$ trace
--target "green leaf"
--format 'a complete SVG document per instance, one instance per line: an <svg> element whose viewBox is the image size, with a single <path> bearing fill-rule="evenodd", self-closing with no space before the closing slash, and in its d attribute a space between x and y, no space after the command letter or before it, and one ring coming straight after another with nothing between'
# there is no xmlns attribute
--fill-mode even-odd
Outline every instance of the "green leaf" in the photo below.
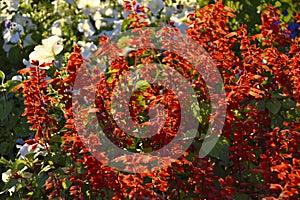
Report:
<svg viewBox="0 0 300 200"><path fill-rule="evenodd" d="M10 113L11 112L13 107L13 102L11 101L7 101L9 102L5 102L2 104L0 104L0 120L4 120L3 119L7 118L7 117Z"/></svg>
<svg viewBox="0 0 300 200"><path fill-rule="evenodd" d="M139 80L136 84L135 88L140 91L145 91L149 86L150 88L150 85L147 81L143 80Z"/></svg>
<svg viewBox="0 0 300 200"><path fill-rule="evenodd" d="M111 83L115 80L114 79L110 77L106 80L107 83Z"/></svg>
<svg viewBox="0 0 300 200"><path fill-rule="evenodd" d="M143 96L141 95L138 96L138 101L139 105L144 106L146 106L146 103Z"/></svg>
<svg viewBox="0 0 300 200"><path fill-rule="evenodd" d="M218 176L224 178L226 177L226 173L224 169L224 166L222 166L218 164L216 165L215 165L214 169L214 173Z"/></svg>
<svg viewBox="0 0 300 200"><path fill-rule="evenodd" d="M300 107L296 107L295 109L297 116L300 116Z"/></svg>
<svg viewBox="0 0 300 200"><path fill-rule="evenodd" d="M52 136L50 140L50 144L54 143L58 143L61 144L63 140L60 135L55 135L53 136Z"/></svg>
<svg viewBox="0 0 300 200"><path fill-rule="evenodd" d="M281 93L275 92L270 92L271 95L273 99L282 99L286 97Z"/></svg>
<svg viewBox="0 0 300 200"><path fill-rule="evenodd" d="M281 6L281 2L280 1L276 1L275 4L276 7L280 8Z"/></svg>
<svg viewBox="0 0 300 200"><path fill-rule="evenodd" d="M9 143L5 141L1 143L0 144L0 149L4 152L8 152L9 150L10 143Z"/></svg>
<svg viewBox="0 0 300 200"><path fill-rule="evenodd" d="M12 161L7 160L3 157L1 157L0 160L0 164L1 164L11 167L12 165Z"/></svg>
<svg viewBox="0 0 300 200"><path fill-rule="evenodd" d="M266 105L265 101L261 100L259 100L257 106L258 111L261 111L265 110Z"/></svg>
<svg viewBox="0 0 300 200"><path fill-rule="evenodd" d="M275 115L276 114L280 111L281 105L282 104L278 101L273 101L275 102L270 101L266 103L266 106L269 111L270 112Z"/></svg>
<svg viewBox="0 0 300 200"><path fill-rule="evenodd" d="M68 189L72 184L72 181L71 181L67 179L62 183L62 185L64 189Z"/></svg>
<svg viewBox="0 0 300 200"><path fill-rule="evenodd" d="M118 69L113 69L115 70L109 70L109 71L104 74L106 75L110 75L119 71Z"/></svg>
<svg viewBox="0 0 300 200"><path fill-rule="evenodd" d="M36 43L40 43L40 42L42 39L42 35L38 32L33 32L31 36L31 37Z"/></svg>
<svg viewBox="0 0 300 200"><path fill-rule="evenodd" d="M3 187L1 193L0 194L7 192L8 190L14 186L16 186L18 184L18 180L16 179L10 179L8 183Z"/></svg>
<svg viewBox="0 0 300 200"><path fill-rule="evenodd" d="M6 86L4 87L8 89L6 90L12 92L12 89L17 86L21 83L21 81L13 80L8 80L4 85Z"/></svg>
<svg viewBox="0 0 300 200"><path fill-rule="evenodd" d="M251 198L246 194L236 194L238 195L233 195L233 199L240 200L248 200Z"/></svg>
<svg viewBox="0 0 300 200"><path fill-rule="evenodd" d="M21 60L23 56L22 57L22 53L20 47L16 46L15 46L11 48L8 53L8 59L9 59L11 63L16 64L21 62L23 60Z"/></svg>
<svg viewBox="0 0 300 200"><path fill-rule="evenodd" d="M2 86L4 84L5 76L4 72L0 70L0 74L1 82Z"/></svg>
<svg viewBox="0 0 300 200"><path fill-rule="evenodd" d="M222 161L227 165L229 162L229 147L230 147L229 143L227 139L223 137L220 137L218 141L215 145L214 147L208 155L218 159Z"/></svg>
<svg viewBox="0 0 300 200"><path fill-rule="evenodd" d="M12 169L12 173L14 173L22 169L26 166L26 162L23 160L16 160L13 164Z"/></svg>
<svg viewBox="0 0 300 200"><path fill-rule="evenodd" d="M290 99L284 99L282 102L282 107L288 109L296 107L296 102L294 100Z"/></svg>
<svg viewBox="0 0 300 200"><path fill-rule="evenodd" d="M271 121L271 128L274 129L276 127L283 128L283 123L284 121L282 117L278 115L276 115Z"/></svg>
<svg viewBox="0 0 300 200"><path fill-rule="evenodd" d="M134 19L124 19L123 24L122 22L121 29L122 31L126 31L127 27L131 24L132 21L133 23Z"/></svg>
<svg viewBox="0 0 300 200"><path fill-rule="evenodd" d="M50 167L52 166L48 165L43 168L42 169L39 173L46 172L50 170L52 168Z"/></svg>
<svg viewBox="0 0 300 200"><path fill-rule="evenodd" d="M43 174L39 174L37 177L37 181L36 179L38 186L39 187L43 187L43 186L48 178L49 178L46 173L41 173Z"/></svg>
<svg viewBox="0 0 300 200"><path fill-rule="evenodd" d="M130 40L130 36L124 36L120 38L117 43L118 47L122 48L122 49L128 46L128 44L125 44Z"/></svg>

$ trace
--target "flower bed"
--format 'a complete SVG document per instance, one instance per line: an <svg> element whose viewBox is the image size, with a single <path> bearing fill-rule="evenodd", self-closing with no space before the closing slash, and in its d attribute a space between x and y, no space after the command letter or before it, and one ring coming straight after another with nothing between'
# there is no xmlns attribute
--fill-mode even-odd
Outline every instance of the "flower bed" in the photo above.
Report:
<svg viewBox="0 0 300 200"><path fill-rule="evenodd" d="M2 178L0 195L7 199L93 199L278 199L299 199L300 167L299 145L300 141L300 107L299 80L300 20L299 5L298 1L262 1L258 4L247 1L234 2L184 1L80 1L8 1L0 2L1 31L3 36L0 40L1 72L0 128L1 168ZM156 127L158 131L151 135L153 129L146 127ZM145 129L149 135L140 135Z"/></svg>

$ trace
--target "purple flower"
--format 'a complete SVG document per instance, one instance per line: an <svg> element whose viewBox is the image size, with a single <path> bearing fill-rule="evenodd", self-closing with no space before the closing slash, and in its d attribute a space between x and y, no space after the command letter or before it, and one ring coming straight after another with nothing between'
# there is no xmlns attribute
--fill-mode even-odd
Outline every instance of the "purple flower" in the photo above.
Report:
<svg viewBox="0 0 300 200"><path fill-rule="evenodd" d="M16 29L18 25L16 22L8 21L6 21L5 24L5 28L8 30L12 31Z"/></svg>
<svg viewBox="0 0 300 200"><path fill-rule="evenodd" d="M6 29L10 29L11 27L11 23L13 22L9 21L6 21L5 23L5 27Z"/></svg>
<svg viewBox="0 0 300 200"><path fill-rule="evenodd" d="M298 35L300 31L299 30L300 24L296 22L292 23L289 23L288 26L288 30L290 30L290 34L289 34L292 39L293 37L293 39Z"/></svg>
<svg viewBox="0 0 300 200"><path fill-rule="evenodd" d="M9 21L9 20L5 22L5 28L6 28L3 33L3 36L5 43L12 42L10 43L15 43L19 42L20 38L20 35L23 34L24 30L22 26L19 24L15 22Z"/></svg>
<svg viewBox="0 0 300 200"><path fill-rule="evenodd" d="M271 24L275 25L279 25L279 20L275 21Z"/></svg>
<svg viewBox="0 0 300 200"><path fill-rule="evenodd" d="M287 10L283 10L282 12L283 16L288 16L289 14Z"/></svg>
<svg viewBox="0 0 300 200"><path fill-rule="evenodd" d="M40 100L40 105L45 108L46 108L46 105L44 101L42 100Z"/></svg>
<svg viewBox="0 0 300 200"><path fill-rule="evenodd" d="M138 13L142 12L140 8L141 6L142 8L141 4L137 3L135 6L135 8L134 8L137 13Z"/></svg>

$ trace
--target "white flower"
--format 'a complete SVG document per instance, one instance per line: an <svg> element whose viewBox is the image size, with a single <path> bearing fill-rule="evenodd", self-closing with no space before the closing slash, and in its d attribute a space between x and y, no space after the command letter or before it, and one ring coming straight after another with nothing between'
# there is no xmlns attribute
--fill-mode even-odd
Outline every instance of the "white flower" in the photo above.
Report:
<svg viewBox="0 0 300 200"><path fill-rule="evenodd" d="M192 11L195 7L196 5L196 9L198 5L197 4L197 0L184 0L186 1L178 0L174 1L174 0L172 2L173 6L178 7L180 5L184 7L184 8L188 8L190 11L192 8Z"/></svg>
<svg viewBox="0 0 300 200"><path fill-rule="evenodd" d="M13 76L11 80L20 81L22 81L22 76L20 75L16 75L14 76Z"/></svg>
<svg viewBox="0 0 300 200"><path fill-rule="evenodd" d="M11 171L9 168L9 170L3 173L2 174L2 180L5 184L6 183L9 181L12 174L11 175ZM16 186L11 187L8 191L10 194L11 196L12 194L13 193L14 193L16 189ZM0 194L4 193L5 192L0 192Z"/></svg>
<svg viewBox="0 0 300 200"><path fill-rule="evenodd" d="M81 48L82 52L81 53L84 58L89 58L93 52L95 52L97 49L96 45L90 42L79 41L78 44Z"/></svg>
<svg viewBox="0 0 300 200"><path fill-rule="evenodd" d="M189 12L185 7L182 12L178 14L176 14L172 16L171 16L170 20L175 22L175 27L179 29L183 32L187 29L186 23L187 19L187 14L188 16Z"/></svg>
<svg viewBox="0 0 300 200"><path fill-rule="evenodd" d="M74 0L62 0L65 2L70 4L74 4Z"/></svg>
<svg viewBox="0 0 300 200"><path fill-rule="evenodd" d="M15 14L15 11L17 11L19 6L19 0L0 0L0 21L2 21L11 20Z"/></svg>
<svg viewBox="0 0 300 200"><path fill-rule="evenodd" d="M111 6L109 2L110 1L105 1L107 2L102 3L99 9L98 9L102 15L105 15L103 16L117 19L120 17L118 17L119 15L119 11L118 11Z"/></svg>
<svg viewBox="0 0 300 200"><path fill-rule="evenodd" d="M114 21L114 26L113 27L114 31L112 35L116 35L120 34L121 31L121 27L123 23L123 20L116 20L118 21Z"/></svg>
<svg viewBox="0 0 300 200"><path fill-rule="evenodd" d="M185 7L189 8L190 9L194 9L195 6L197 6L197 0L187 0L185 1L181 1Z"/></svg>
<svg viewBox="0 0 300 200"><path fill-rule="evenodd" d="M23 64L27 67L25 68L29 68L31 65L31 64L28 60L24 59L23 60Z"/></svg>
<svg viewBox="0 0 300 200"><path fill-rule="evenodd" d="M102 19L103 19L101 14L98 10L97 12L95 12L93 16L93 20L95 21L95 26L97 30L100 30L102 23Z"/></svg>
<svg viewBox="0 0 300 200"><path fill-rule="evenodd" d="M116 1L120 4L119 5L123 6L123 2L124 4L123 0L118 0Z"/></svg>
<svg viewBox="0 0 300 200"><path fill-rule="evenodd" d="M9 181L11 174L11 172L9 171L2 173L2 181L6 183Z"/></svg>
<svg viewBox="0 0 300 200"><path fill-rule="evenodd" d="M31 153L35 153L39 152L40 155L44 155L44 156L48 153L45 151L45 147L40 144L35 144L29 145L26 143L23 145L16 145L16 147L20 149L19 151L20 155L19 159L24 159L27 154Z"/></svg>
<svg viewBox="0 0 300 200"><path fill-rule="evenodd" d="M77 4L77 7L82 10L82 12L88 15L92 14L93 13L99 8L100 4L100 0L79 0Z"/></svg>
<svg viewBox="0 0 300 200"><path fill-rule="evenodd" d="M114 10L112 8L109 8L105 9L104 15L108 16L112 16L114 14Z"/></svg>
<svg viewBox="0 0 300 200"><path fill-rule="evenodd" d="M31 30L36 30L37 28L38 27L34 24L33 24L29 14L28 13L26 14L21 14L23 15L18 14L14 16L15 22L16 22L24 27L27 32Z"/></svg>
<svg viewBox="0 0 300 200"><path fill-rule="evenodd" d="M163 9L164 7L164 2L161 0L153 0L149 3L149 7L151 11L154 15L155 17L159 12L159 11Z"/></svg>
<svg viewBox="0 0 300 200"><path fill-rule="evenodd" d="M264 65L267 64L267 60L265 59L263 59L262 62Z"/></svg>
<svg viewBox="0 0 300 200"><path fill-rule="evenodd" d="M6 21L5 24L6 30L3 32L3 36L5 43L12 42L10 43L15 43L19 42L21 34L25 33L23 27L19 24L15 22L10 21Z"/></svg>
<svg viewBox="0 0 300 200"><path fill-rule="evenodd" d="M10 11L17 11L19 6L19 0L3 0L1 1L0 2L0 8L2 8L6 6L7 6L6 9Z"/></svg>
<svg viewBox="0 0 300 200"><path fill-rule="evenodd" d="M50 63L55 59L55 55L58 55L63 49L62 40L63 39L57 36L52 36L50 37L42 40L42 45L39 45L35 47L33 52L30 53L29 57L30 61L37 60L38 60L40 64L45 63ZM50 67L46 67L43 69L47 69Z"/></svg>
<svg viewBox="0 0 300 200"><path fill-rule="evenodd" d="M83 32L86 37L90 37L95 33L95 29L92 25L88 19L84 19L80 20L80 21L78 25L78 28L79 32Z"/></svg>
<svg viewBox="0 0 300 200"><path fill-rule="evenodd" d="M111 18L105 18L99 17L97 20L97 18L95 19L94 17L95 23L95 28L96 26L97 30L100 30L102 26L103 27L107 27L114 24L116 20L117 19Z"/></svg>
<svg viewBox="0 0 300 200"><path fill-rule="evenodd" d="M114 21L113 29L109 31L105 30L104 30L99 34L97 35L100 37L104 35L105 33L105 35L110 37L116 35L120 34L121 32L121 28L123 21L123 19L121 20Z"/></svg>
<svg viewBox="0 0 300 200"><path fill-rule="evenodd" d="M61 20L58 20L54 21L50 29L52 35L61 36L62 36L62 25Z"/></svg>

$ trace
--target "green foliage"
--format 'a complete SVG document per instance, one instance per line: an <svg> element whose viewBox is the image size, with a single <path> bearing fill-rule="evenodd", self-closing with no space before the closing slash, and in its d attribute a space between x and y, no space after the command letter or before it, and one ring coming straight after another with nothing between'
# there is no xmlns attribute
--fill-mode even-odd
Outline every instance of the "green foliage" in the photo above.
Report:
<svg viewBox="0 0 300 200"><path fill-rule="evenodd" d="M280 1L276 0L265 0L259 1L243 0L239 1L231 0L223 0L224 4L236 10L236 18L230 21L230 26L233 30L237 30L243 24L247 25L247 30L250 35L254 35L258 33L259 29L258 25L261 24L261 20L260 15L266 6L272 5L277 7L281 12L287 11L287 16L281 15L282 22L286 23L293 22L293 16L299 11L300 7L300 2L296 0L284 0Z"/></svg>

